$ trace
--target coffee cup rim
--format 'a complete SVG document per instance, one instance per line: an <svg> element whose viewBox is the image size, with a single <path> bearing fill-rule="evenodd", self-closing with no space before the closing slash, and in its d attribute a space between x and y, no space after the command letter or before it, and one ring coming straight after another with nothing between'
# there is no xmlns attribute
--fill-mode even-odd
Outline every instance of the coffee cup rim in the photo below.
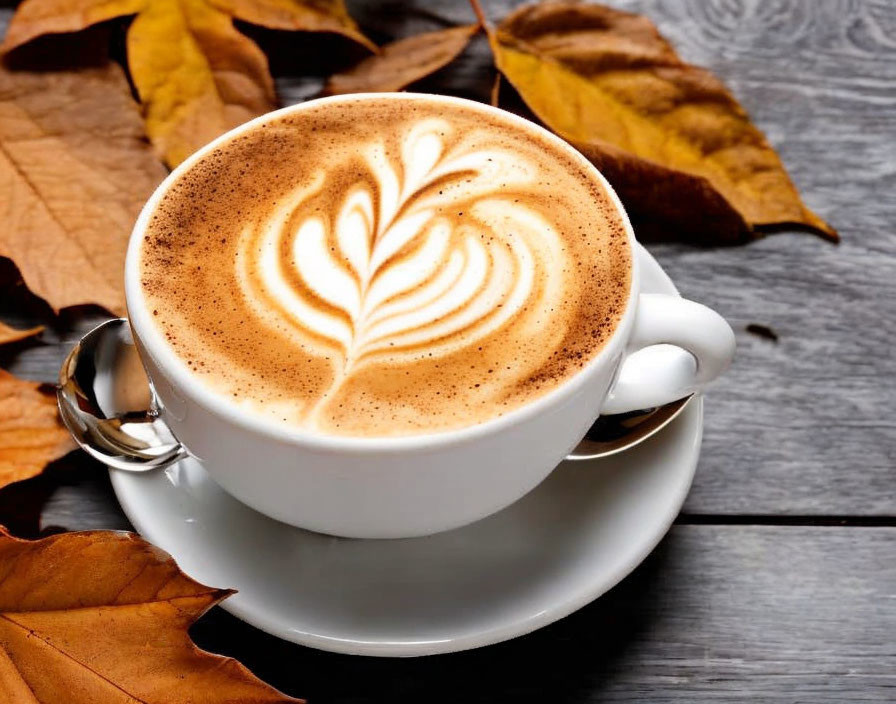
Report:
<svg viewBox="0 0 896 704"><path fill-rule="evenodd" d="M125 291L129 322L142 352L151 356L155 364L169 379L177 392L219 418L253 433L278 441L326 450L353 452L399 452L403 450L439 447L472 440L501 431L546 410L581 390L589 376L615 356L619 360L624 349L622 341L632 327L640 281L640 265L634 233L628 216L617 194L600 170L570 144L536 123L491 105L453 96L407 92L384 92L380 93L357 93L317 98L269 112L242 124L221 135L189 156L160 183L142 208L130 235L125 264ZM316 433L297 427L293 427L240 408L201 383L169 346L152 320L140 285L139 268L140 248L145 230L161 199L175 183L199 161L218 147L263 123L316 106L353 100L378 99L412 100L416 98L479 110L505 120L525 130L532 130L551 143L592 174L603 187L622 222L630 252L630 282L624 310L613 333L600 350L573 376L542 396L502 415L471 425L449 430L396 436L347 436ZM594 399L595 407L599 406L603 399Z"/></svg>

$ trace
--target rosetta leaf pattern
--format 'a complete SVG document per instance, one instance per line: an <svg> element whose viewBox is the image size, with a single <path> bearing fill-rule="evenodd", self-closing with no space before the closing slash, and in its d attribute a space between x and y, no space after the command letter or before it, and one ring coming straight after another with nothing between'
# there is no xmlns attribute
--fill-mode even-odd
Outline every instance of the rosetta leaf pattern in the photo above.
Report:
<svg viewBox="0 0 896 704"><path fill-rule="evenodd" d="M447 149L444 137L452 129L446 122L431 117L412 126L396 158L381 142L372 141L362 153L367 174L344 196L334 213L315 213L295 222L294 213L310 211L306 203L328 186L322 174L310 185L301 186L260 228L246 230L243 263L257 274L246 271L241 278L247 299L258 297L278 303L280 323L339 348L345 371L367 356L385 351L433 355L475 342L509 321L532 297L546 292L545 286L536 286L536 273L546 257L560 258L557 235L542 217L522 206L507 209L505 199L532 179L531 171L518 168L520 158L498 149Z"/></svg>

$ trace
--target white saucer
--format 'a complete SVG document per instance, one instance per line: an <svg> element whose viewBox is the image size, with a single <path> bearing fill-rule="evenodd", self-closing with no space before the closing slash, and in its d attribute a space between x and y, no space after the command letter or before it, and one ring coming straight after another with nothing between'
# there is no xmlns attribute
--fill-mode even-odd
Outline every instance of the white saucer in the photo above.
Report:
<svg viewBox="0 0 896 704"><path fill-rule="evenodd" d="M222 607L245 621L283 639L324 650L378 656L412 656L457 651L502 641L540 628L584 606L628 575L658 543L680 510L696 468L703 425L702 399L694 399L673 423L637 448L603 460L564 463L530 494L506 510L464 528L424 538L401 540L350 540L311 533L268 519L236 501L217 486L194 460L186 460L167 470L142 474L111 470L112 484L126 514L142 536L172 554L183 570L205 584L239 589ZM642 259L645 292L675 293L675 287L646 250Z"/></svg>

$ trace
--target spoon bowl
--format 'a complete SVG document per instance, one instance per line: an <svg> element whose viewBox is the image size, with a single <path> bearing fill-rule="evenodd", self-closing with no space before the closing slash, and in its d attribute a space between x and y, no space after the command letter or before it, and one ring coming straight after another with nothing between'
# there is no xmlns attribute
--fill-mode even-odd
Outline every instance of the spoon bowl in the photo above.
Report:
<svg viewBox="0 0 896 704"><path fill-rule="evenodd" d="M691 395L658 407L626 413L600 416L594 423L584 437L566 459L572 461L590 460L613 455L624 451L646 440L664 428L682 413L693 396Z"/></svg>
<svg viewBox="0 0 896 704"><path fill-rule="evenodd" d="M186 451L158 416L158 401L140 360L127 319L121 318L107 321L86 334L67 356L60 371L57 399L62 420L80 447L93 457L114 468L130 471L145 471L166 466L186 456Z"/></svg>

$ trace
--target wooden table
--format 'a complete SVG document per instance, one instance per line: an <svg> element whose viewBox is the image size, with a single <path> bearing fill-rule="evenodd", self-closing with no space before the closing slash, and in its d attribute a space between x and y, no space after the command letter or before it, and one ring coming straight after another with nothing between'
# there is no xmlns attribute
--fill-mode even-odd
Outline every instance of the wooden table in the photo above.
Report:
<svg viewBox="0 0 896 704"><path fill-rule="evenodd" d="M649 247L686 295L719 309L736 329L739 347L735 367L708 395L703 452L694 486L676 526L637 571L600 600L557 624L512 642L461 654L410 660L377 660L325 654L276 640L215 609L193 629L195 639L208 649L236 656L271 684L317 703L432 702L764 701L795 702L896 701L896 378L896 5L888 1L632 0L613 4L649 14L686 59L710 67L724 78L777 148L809 205L841 230L843 243L835 247L807 234L784 233L735 249L702 249L670 244ZM43 528L128 528L102 468L85 462L2 492L5 509L43 500ZM270 52L284 102L294 102L317 93L323 75L344 58L332 43L251 30ZM349 4L363 27L378 41L473 19L467 4L460 1L358 0ZM99 315L67 315L37 343L20 344L0 352L0 365L26 377L51 381L68 347ZM486 100L494 75L484 41L479 38L456 65L421 84L422 89ZM19 297L7 295L0 308L4 321L22 324L35 320L19 311ZM750 322L771 326L780 338L776 342L745 331ZM515 1L484 2L490 16L498 20ZM3 25L12 12L0 9ZM297 74L307 64L315 74Z"/></svg>

